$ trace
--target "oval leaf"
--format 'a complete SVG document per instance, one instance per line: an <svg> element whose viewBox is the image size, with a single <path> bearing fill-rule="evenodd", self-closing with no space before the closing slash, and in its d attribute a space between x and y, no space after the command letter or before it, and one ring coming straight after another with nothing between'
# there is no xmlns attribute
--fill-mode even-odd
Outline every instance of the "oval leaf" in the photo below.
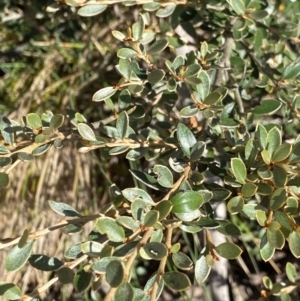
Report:
<svg viewBox="0 0 300 301"><path fill-rule="evenodd" d="M12 249L6 258L5 263L5 269L8 271L14 271L18 270L22 267L24 266L31 254L34 242L34 240L29 240L25 246L21 248L17 245Z"/></svg>
<svg viewBox="0 0 300 301"><path fill-rule="evenodd" d="M4 296L2 297L5 298L9 300L17 300L21 299L22 293L20 289L15 285L12 283L4 282L0 282L0 296Z"/></svg>
<svg viewBox="0 0 300 301"><path fill-rule="evenodd" d="M107 265L106 270L106 280L110 285L112 287L116 287L120 286L123 281L124 277L124 267L123 263L118 260L113 260Z"/></svg>
<svg viewBox="0 0 300 301"><path fill-rule="evenodd" d="M93 101L99 102L97 101L102 101L112 96L116 93L116 89L114 87L110 86L108 87L106 87L99 90L93 95Z"/></svg>
<svg viewBox="0 0 300 301"><path fill-rule="evenodd" d="M150 55L156 54L162 51L167 47L169 42L168 41L167 39L162 39L155 41L149 48L147 51L147 54Z"/></svg>
<svg viewBox="0 0 300 301"><path fill-rule="evenodd" d="M74 216L79 217L81 216L74 208L69 205L62 202L49 201L49 205L53 211L61 215L65 216L76 217Z"/></svg>
<svg viewBox="0 0 300 301"><path fill-rule="evenodd" d="M190 287L191 285L189 278L184 274L180 272L172 271L173 272L168 272L163 274L163 280L164 280L166 285L172 289L173 289L177 291L181 291L186 289Z"/></svg>
<svg viewBox="0 0 300 301"><path fill-rule="evenodd" d="M96 4L96 3L94 4L88 4L82 7L78 10L77 14L84 17L88 17L97 15L103 12L107 7L107 5L100 4Z"/></svg>
<svg viewBox="0 0 300 301"><path fill-rule="evenodd" d="M79 123L78 126L78 131L81 136L86 140L91 141L95 141L97 140L95 135L92 129L87 125L83 123Z"/></svg>
<svg viewBox="0 0 300 301"><path fill-rule="evenodd" d="M182 124L178 124L177 131L177 138L181 147L182 150L185 155L190 158L191 153L191 149L197 142L197 141L194 135L187 126L186 126Z"/></svg>
<svg viewBox="0 0 300 301"><path fill-rule="evenodd" d="M234 175L237 181L242 184L245 184L245 181L247 176L247 172L246 167L244 163L241 159L237 158L233 158L231 161L231 168Z"/></svg>
<svg viewBox="0 0 300 301"><path fill-rule="evenodd" d="M170 201L173 205L172 211L175 213L189 213L194 211L198 209L204 203L203 198L201 194L197 192L193 191L184 191L186 192L182 192L178 193L170 199Z"/></svg>
<svg viewBox="0 0 300 301"><path fill-rule="evenodd" d="M121 242L123 241L125 237L125 233L123 228L117 224L117 223L114 219L107 217L100 217L97 221L97 227L98 229L101 234L107 234L108 237L110 241L117 242Z"/></svg>
<svg viewBox="0 0 300 301"><path fill-rule="evenodd" d="M215 248L216 252L222 257L226 258L227 259L235 259L240 256L240 255L242 252L241 248L235 244L228 242L226 242L219 245Z"/></svg>

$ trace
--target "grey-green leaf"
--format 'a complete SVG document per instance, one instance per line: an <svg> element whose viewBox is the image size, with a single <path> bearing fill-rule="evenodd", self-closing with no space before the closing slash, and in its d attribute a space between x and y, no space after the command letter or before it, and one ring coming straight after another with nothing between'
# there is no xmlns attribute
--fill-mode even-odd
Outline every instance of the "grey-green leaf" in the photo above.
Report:
<svg viewBox="0 0 300 301"><path fill-rule="evenodd" d="M240 256L240 255L242 252L241 248L235 244L234 243L226 242L219 245L215 248L216 252L222 257L226 258L227 259L235 259Z"/></svg>
<svg viewBox="0 0 300 301"><path fill-rule="evenodd" d="M97 91L93 96L93 101L97 101L96 102L105 100L105 99L110 97L114 95L116 92L116 88L112 87L113 86L109 86L104 88L103 88Z"/></svg>
<svg viewBox="0 0 300 301"><path fill-rule="evenodd" d="M197 141L194 135L188 127L180 123L177 128L177 138L181 147L182 150L186 156L190 158L191 153L191 149L197 142Z"/></svg>
<svg viewBox="0 0 300 301"><path fill-rule="evenodd" d="M49 205L53 211L61 215L66 216L75 217L80 217L81 215L71 206L65 203L61 202L49 201Z"/></svg>
<svg viewBox="0 0 300 301"><path fill-rule="evenodd" d="M181 291L186 289L190 287L191 285L190 281L186 274L184 274L180 272L173 271L171 272L167 272L163 274L163 279L168 287L177 291Z"/></svg>
<svg viewBox="0 0 300 301"><path fill-rule="evenodd" d="M21 299L22 293L20 289L15 285L12 283L4 282L0 282L0 296L4 296L2 297L9 300L17 300Z"/></svg>
<svg viewBox="0 0 300 301"><path fill-rule="evenodd" d="M167 47L169 42L168 41L167 39L161 39L156 41L149 47L148 51L147 49L147 54L149 55L153 55L158 53L162 51Z"/></svg>
<svg viewBox="0 0 300 301"><path fill-rule="evenodd" d="M82 7L78 10L77 14L84 17L89 17L97 15L103 12L107 7L107 5L92 3L94 4L88 4Z"/></svg>
<svg viewBox="0 0 300 301"><path fill-rule="evenodd" d="M14 271L18 270L22 267L24 266L28 259L31 254L34 242L34 240L29 240L26 245L21 248L17 245L12 249L6 258L5 263L5 269L8 271Z"/></svg>

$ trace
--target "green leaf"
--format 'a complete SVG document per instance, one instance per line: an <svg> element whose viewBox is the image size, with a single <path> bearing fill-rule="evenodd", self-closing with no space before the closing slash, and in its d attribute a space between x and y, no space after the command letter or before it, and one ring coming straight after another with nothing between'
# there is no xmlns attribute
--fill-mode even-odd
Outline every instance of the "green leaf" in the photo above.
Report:
<svg viewBox="0 0 300 301"><path fill-rule="evenodd" d="M263 210L261 211L267 212L267 209L264 207L260 205L251 203L247 203L249 204L244 205L242 212L249 218L253 220L256 219L256 211L259 210Z"/></svg>
<svg viewBox="0 0 300 301"><path fill-rule="evenodd" d="M160 7L160 3L156 2L150 2L148 3L147 3L143 5L143 9L146 11L151 11L149 12L155 11Z"/></svg>
<svg viewBox="0 0 300 301"><path fill-rule="evenodd" d="M70 248L65 251L64 256L69 259L74 259L78 258L83 255L82 250L81 252L80 244L77 244L70 247Z"/></svg>
<svg viewBox="0 0 300 301"><path fill-rule="evenodd" d="M200 258L196 261L195 268L195 277L198 283L202 283L206 280L210 273L212 265L208 265L207 258L208 254L207 256L202 250Z"/></svg>
<svg viewBox="0 0 300 301"><path fill-rule="evenodd" d="M282 76L283 74L283 79L295 79L299 76L300 72L300 62L295 63L293 62L284 69Z"/></svg>
<svg viewBox="0 0 300 301"><path fill-rule="evenodd" d="M177 81L173 78L169 78L167 82L167 90L170 92L176 91L177 87Z"/></svg>
<svg viewBox="0 0 300 301"><path fill-rule="evenodd" d="M165 244L157 242L148 242L150 243L146 243L140 250L140 254L144 259L148 260L152 259L153 260L160 260L168 255L168 250Z"/></svg>
<svg viewBox="0 0 300 301"><path fill-rule="evenodd" d="M112 35L117 39L121 41L125 41L124 40L126 37L124 34L119 31L115 30L114 30L110 32L112 33Z"/></svg>
<svg viewBox="0 0 300 301"><path fill-rule="evenodd" d="M171 171L166 166L157 164L157 165L154 166L153 171L157 176L157 182L162 186L167 188L171 188L173 185L173 175Z"/></svg>
<svg viewBox="0 0 300 301"><path fill-rule="evenodd" d="M183 192L178 193L170 199L170 201L173 205L172 211L175 213L189 213L194 211L198 209L204 203L203 198L201 194L197 192L193 191L187 191Z"/></svg>
<svg viewBox="0 0 300 301"><path fill-rule="evenodd" d="M226 242L219 245L215 248L215 250L220 256L225 258L228 259L235 259L240 256L240 255L242 252L241 248L235 244L228 242Z"/></svg>
<svg viewBox="0 0 300 301"><path fill-rule="evenodd" d="M166 6L162 8L161 8L156 11L156 16L160 18L164 18L170 16L174 11L176 7L176 4L171 4Z"/></svg>
<svg viewBox="0 0 300 301"><path fill-rule="evenodd" d="M165 49L168 45L168 40L166 39L162 39L155 41L149 48L147 51L148 56L149 55L153 55L159 53Z"/></svg>
<svg viewBox="0 0 300 301"><path fill-rule="evenodd" d="M142 17L141 16L137 22L133 24L132 28L132 32L133 40L136 41L140 41L138 40L142 39L143 34L145 25Z"/></svg>
<svg viewBox="0 0 300 301"><path fill-rule="evenodd" d="M156 278L156 274L155 272L148 280L145 286L144 287L144 292L148 295L152 288L153 288L154 282ZM158 287L156 295L156 299L154 300L158 300L163 290L164 286L164 282L162 278L161 276L158 285ZM139 299L135 301L140 301L140 299Z"/></svg>
<svg viewBox="0 0 300 301"><path fill-rule="evenodd" d="M243 184L247 183L245 181L247 177L247 170L245 165L243 161L239 158L233 158L231 161L231 168L234 176L239 183Z"/></svg>
<svg viewBox="0 0 300 301"><path fill-rule="evenodd" d="M116 93L116 88L112 87L113 86L110 86L103 88L97 91L93 96L93 101L99 102L97 101L102 101L112 96Z"/></svg>
<svg viewBox="0 0 300 301"><path fill-rule="evenodd" d="M73 281L74 283L74 288L75 288L77 292L82 292L86 290L89 286L90 285L93 278L93 274L90 272L86 272L82 267L76 274Z"/></svg>
<svg viewBox="0 0 300 301"><path fill-rule="evenodd" d="M184 274L180 272L172 271L173 272L168 272L164 273L162 277L165 282L166 285L172 289L179 291L185 290L191 286L191 283L188 277Z"/></svg>
<svg viewBox="0 0 300 301"><path fill-rule="evenodd" d="M75 274L73 270L68 267L65 266L61 268L57 271L58 280L63 284L68 284L73 282L74 276Z"/></svg>
<svg viewBox="0 0 300 301"><path fill-rule="evenodd" d="M180 116L184 118L189 118L195 115L199 112L199 110L197 106L193 104L194 105L190 105L183 108L180 112Z"/></svg>
<svg viewBox="0 0 300 301"><path fill-rule="evenodd" d="M139 188L127 188L123 190L122 189L122 193L125 198L129 201L131 202L136 199L141 199L147 203L151 205L155 204L154 203L150 195L145 191Z"/></svg>
<svg viewBox="0 0 300 301"><path fill-rule="evenodd" d="M113 218L105 217L100 217L97 221L97 227L100 233L102 234L106 233L110 241L117 242L122 242L125 238L125 233L123 228L117 224L117 223Z"/></svg>
<svg viewBox="0 0 300 301"><path fill-rule="evenodd" d="M31 154L23 152L19 152L18 155L18 159L19 159L24 162L29 162L34 159L34 156Z"/></svg>
<svg viewBox="0 0 300 301"><path fill-rule="evenodd" d="M276 249L282 249L285 243L285 238L283 234L280 230L274 231L269 230L271 229L267 229L267 239L269 243L271 246L272 247Z"/></svg>
<svg viewBox="0 0 300 301"><path fill-rule="evenodd" d="M111 156L116 155L122 154L122 153L126 152L129 148L128 144L126 147L126 145L124 146L118 146L111 149L110 149L109 153Z"/></svg>
<svg viewBox="0 0 300 301"><path fill-rule="evenodd" d="M14 271L18 270L22 267L24 266L31 254L34 242L34 240L29 240L25 246L21 248L17 245L11 250L6 258L5 263L5 269L8 271Z"/></svg>
<svg viewBox="0 0 300 301"><path fill-rule="evenodd" d="M227 0L227 1L233 9L237 15L243 15L245 12L245 5L243 1L244 0Z"/></svg>
<svg viewBox="0 0 300 301"><path fill-rule="evenodd" d="M164 187L159 184L156 178L148 174L138 170L129 170L133 177L147 186L155 190L160 190L164 191L165 189Z"/></svg>
<svg viewBox="0 0 300 301"><path fill-rule="evenodd" d="M252 111L253 114L262 115L271 115L273 114L280 109L282 103L276 100L263 100L260 105L256 106Z"/></svg>
<svg viewBox="0 0 300 301"><path fill-rule="evenodd" d="M140 228L140 224L135 220L131 217L127 216L118 216L116 219L117 223L126 228L131 229L131 230L136 231Z"/></svg>
<svg viewBox="0 0 300 301"><path fill-rule="evenodd" d="M149 210L151 211L147 212L144 218L144 222L143 223L145 227L152 227L158 220L159 216L159 212L156 210Z"/></svg>
<svg viewBox="0 0 300 301"><path fill-rule="evenodd" d="M177 252L172 255L173 264L174 263L176 267L182 270L189 270L193 267L193 263L191 259L185 254L181 252Z"/></svg>
<svg viewBox="0 0 300 301"><path fill-rule="evenodd" d="M213 105L217 103L220 99L221 101L222 95L218 92L213 92L206 96L206 97L203 102L203 104L209 105Z"/></svg>
<svg viewBox="0 0 300 301"><path fill-rule="evenodd" d="M91 269L97 273L102 274L104 274L106 270L108 264L113 261L118 260L119 260L119 258L115 256L112 256L108 257L104 257L100 259L100 260L93 263L92 262Z"/></svg>
<svg viewBox="0 0 300 301"><path fill-rule="evenodd" d="M287 177L287 173L285 169L281 167L275 166L274 165L273 172L273 181L276 187L284 187L286 184L288 179Z"/></svg>
<svg viewBox="0 0 300 301"><path fill-rule="evenodd" d="M285 269L286 270L286 274L290 282L295 283L297 278L297 274L295 266L292 263L288 262L287 263Z"/></svg>
<svg viewBox="0 0 300 301"><path fill-rule="evenodd" d="M190 64L192 65L188 65L186 71L185 69L184 76L187 77L192 77L197 76L200 70L201 70L201 66L198 64Z"/></svg>
<svg viewBox="0 0 300 301"><path fill-rule="evenodd" d="M287 197L285 188L282 187L275 190L271 197L270 204L270 206L271 210L275 211L279 209L286 201L286 199Z"/></svg>
<svg viewBox="0 0 300 301"><path fill-rule="evenodd" d="M129 60L127 59L122 59L122 57L119 61L119 65L116 66L118 72L128 81L130 80L132 72ZM114 107L113 102L111 106L110 106L113 111L114 109Z"/></svg>
<svg viewBox="0 0 300 301"><path fill-rule="evenodd" d="M276 149L278 149L282 142L282 136L281 132L277 127L273 127L268 133L267 138L267 144L266 148L270 155L272 158L272 156Z"/></svg>
<svg viewBox="0 0 300 301"><path fill-rule="evenodd" d="M158 205L154 208L159 212L159 217L158 219L159 221L167 217L171 211L173 206L171 202L166 200L164 200L157 204Z"/></svg>
<svg viewBox="0 0 300 301"><path fill-rule="evenodd" d="M232 214L236 214L242 211L244 205L244 201L243 197L240 196L236 196L236 197L231 198L227 204L227 208L230 213Z"/></svg>
<svg viewBox="0 0 300 301"><path fill-rule="evenodd" d="M39 129L43 127L41 119L36 113L29 113L26 117L27 122L31 127L35 129Z"/></svg>
<svg viewBox="0 0 300 301"><path fill-rule="evenodd" d="M260 226L265 227L265 226L267 219L266 212L265 212L261 210L257 210L256 212L256 216L257 222L258 222Z"/></svg>
<svg viewBox="0 0 300 301"><path fill-rule="evenodd" d="M160 69L156 69L152 71L151 71L148 75L147 79L150 83L154 85L155 84L163 80L163 79L165 75L165 74L164 70Z"/></svg>
<svg viewBox="0 0 300 301"><path fill-rule="evenodd" d="M46 271L53 271L59 269L64 263L58 259L54 257L49 257L45 255L41 254L34 254L29 257L28 261L30 264L30 265L39 270Z"/></svg>
<svg viewBox="0 0 300 301"><path fill-rule="evenodd" d="M298 258L300 257L300 233L296 231L292 231L289 236L288 241L290 250L295 257Z"/></svg>
<svg viewBox="0 0 300 301"><path fill-rule="evenodd" d="M197 141L194 135L189 129L188 127L180 123L179 122L177 129L177 138L181 147L182 150L186 156L190 158L191 153L191 149L197 142Z"/></svg>
<svg viewBox="0 0 300 301"><path fill-rule="evenodd" d="M64 116L60 114L55 114L57 115L54 115L51 119L49 126L55 129L57 129L62 126L62 125L64 121Z"/></svg>
<svg viewBox="0 0 300 301"><path fill-rule="evenodd" d="M255 134L255 138L256 138L258 142L260 147L263 149L265 149L267 142L267 137L268 133L266 129L262 124L258 123Z"/></svg>
<svg viewBox="0 0 300 301"><path fill-rule="evenodd" d="M109 262L106 268L106 280L110 285L112 287L116 287L120 286L123 281L124 277L124 265L121 261L117 260L112 260L114 261Z"/></svg>
<svg viewBox="0 0 300 301"><path fill-rule="evenodd" d="M10 154L8 153L10 153L9 149L7 149L4 145L0 143L0 155Z"/></svg>
<svg viewBox="0 0 300 301"><path fill-rule="evenodd" d="M82 252L85 254L86 254L91 257L99 257L103 248L103 246L101 243L94 241L86 241L88 242L81 243L80 247Z"/></svg>
<svg viewBox="0 0 300 301"><path fill-rule="evenodd" d="M272 156L272 161L275 162L280 162L285 160L290 154L292 150L292 145L288 143L284 143L280 145L279 146L274 152Z"/></svg>
<svg viewBox="0 0 300 301"><path fill-rule="evenodd" d="M133 289L131 285L129 283L125 282L124 281L118 288L115 294L114 299L116 301L133 301L134 299L135 294ZM139 300L141 300L140 298Z"/></svg>
<svg viewBox="0 0 300 301"><path fill-rule="evenodd" d="M107 5L99 4L93 3L95 4L88 4L82 7L78 10L77 14L84 17L89 17L97 15L103 12L107 7Z"/></svg>
<svg viewBox="0 0 300 301"><path fill-rule="evenodd" d="M49 205L53 211L63 216L78 217L82 216L74 209L74 208L67 204L62 202L48 201Z"/></svg>
<svg viewBox="0 0 300 301"><path fill-rule="evenodd" d="M15 285L12 283L4 282L0 282L0 296L4 296L2 297L9 300L17 300L21 299L22 293L20 289Z"/></svg>
<svg viewBox="0 0 300 301"><path fill-rule="evenodd" d="M126 111L124 111L119 114L119 115L116 122L116 128L120 137L123 139L127 136L129 124L129 119L128 115Z"/></svg>
<svg viewBox="0 0 300 301"><path fill-rule="evenodd" d="M273 256L275 252L275 248L271 246L269 242L268 241L266 233L262 236L260 247L260 252L262 259L266 262L270 260Z"/></svg>
<svg viewBox="0 0 300 301"><path fill-rule="evenodd" d="M0 172L0 189L4 189L8 187L9 186L9 182L10 182L8 174L4 173L5 172Z"/></svg>
<svg viewBox="0 0 300 301"><path fill-rule="evenodd" d="M201 80L199 78L195 77L185 77L184 80L187 84L193 85L197 85L201 84Z"/></svg>
<svg viewBox="0 0 300 301"><path fill-rule="evenodd" d="M264 19L268 16L269 16L269 13L265 10L257 10L259 11L255 11L250 14L251 18L252 19L256 21L258 21Z"/></svg>
<svg viewBox="0 0 300 301"><path fill-rule="evenodd" d="M255 184L251 183L245 183L242 187L242 188L241 192L243 197L248 198L253 196L256 192L258 188Z"/></svg>

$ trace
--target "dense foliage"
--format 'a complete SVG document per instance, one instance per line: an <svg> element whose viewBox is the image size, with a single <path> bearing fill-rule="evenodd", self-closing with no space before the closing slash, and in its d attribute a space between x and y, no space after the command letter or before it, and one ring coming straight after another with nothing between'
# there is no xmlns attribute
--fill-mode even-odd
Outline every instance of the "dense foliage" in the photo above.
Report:
<svg viewBox="0 0 300 301"><path fill-rule="evenodd" d="M0 249L13 246L6 259L5 265L6 271L17 271L27 263L39 270L55 272L55 277L43 286L24 296L14 283L0 282L0 294L10 300L35 300L56 281L66 284L73 282L76 290L82 292L91 288L96 291L105 279L111 287L103 300L157 300L166 286L176 291L184 291L192 285L188 271L194 270L194 279L199 283L205 282L215 262L221 257L231 260L239 257L243 250L239 240L247 240L247 231L238 225L243 220L255 233L258 243L251 242L256 256L266 262L271 261L276 251L287 247L295 258L300 258L299 197L300 140L298 119L300 99L299 20L300 2L253 1L249 0L215 1L125 1L116 8L127 13L126 6L138 8L139 12L134 23L123 29L117 28L111 32L116 41L115 74L100 81L92 99L102 111L98 114L91 109L85 114L69 108L66 114L52 114L50 106L45 113L33 112L14 119L3 117L0 123L0 189L9 190L11 170L21 162L28 162L45 153L52 147L60 149L66 140L75 140L74 146L81 153L94 152L106 159L116 156L127 162L133 180L129 187L121 187L112 180L109 189L110 201L100 211L87 215L65 203L49 200L50 208L67 219L45 229L29 233L28 229L18 238L0 241ZM113 15L114 0L91 3L87 1L68 0L63 3L52 3L45 7L40 22L44 24L53 20L67 18L71 28L76 27L74 14L94 20L100 16L109 20ZM67 234L79 233L87 222L94 222L94 230L80 243L72 246L65 251L64 258L49 257L43 254L33 254L34 244L40 237L60 228ZM270 275L263 278L262 301L274 295L283 301L292 300L298 285L296 267L290 262L286 262L286 278L284 283L273 283ZM157 270L141 288L136 285L134 269L137 257L149 261L158 261ZM178 232L202 235L201 247L195 254L184 253L181 245L173 239ZM219 220L215 213L216 204L226 203L228 218ZM212 228L226 237L226 242L216 245L211 236ZM84 30L92 33L92 27Z"/></svg>

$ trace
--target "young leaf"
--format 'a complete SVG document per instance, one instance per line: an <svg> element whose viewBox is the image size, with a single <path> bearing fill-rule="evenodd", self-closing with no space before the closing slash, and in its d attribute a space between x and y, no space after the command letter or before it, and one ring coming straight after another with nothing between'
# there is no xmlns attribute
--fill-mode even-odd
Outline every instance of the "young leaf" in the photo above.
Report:
<svg viewBox="0 0 300 301"><path fill-rule="evenodd" d="M237 15L243 15L245 12L245 5L243 1L244 0L227 0L232 7L234 11L235 11Z"/></svg>
<svg viewBox="0 0 300 301"><path fill-rule="evenodd" d="M62 125L64 121L64 116L60 114L55 114L57 115L54 115L51 119L49 126L55 129L57 129L62 126Z"/></svg>
<svg viewBox="0 0 300 301"><path fill-rule="evenodd" d="M227 259L235 259L241 255L242 251L238 245L228 242L226 242L219 245L215 248L216 252L222 257L226 258Z"/></svg>
<svg viewBox="0 0 300 301"><path fill-rule="evenodd" d="M237 158L233 158L231 161L231 168L234 175L236 179L239 183L243 184L247 183L245 181L247 176L247 172L246 167L244 163L241 159Z"/></svg>
<svg viewBox="0 0 300 301"><path fill-rule="evenodd" d="M194 135L187 126L184 125L180 123L177 128L177 138L181 147L182 150L186 156L190 158L191 153L191 149L197 142L197 141Z"/></svg>
<svg viewBox="0 0 300 301"><path fill-rule="evenodd" d="M14 271L18 270L22 267L24 266L28 259L31 254L34 242L34 240L29 240L25 246L21 248L17 245L12 249L6 258L5 263L5 269L8 271Z"/></svg>
<svg viewBox="0 0 300 301"><path fill-rule="evenodd" d="M176 4L172 4L174 3L170 4L157 10L156 12L156 16L160 18L164 18L170 16L174 11L176 7Z"/></svg>
<svg viewBox="0 0 300 301"><path fill-rule="evenodd" d="M286 270L286 274L289 280L293 283L295 283L296 282L297 274L295 266L292 264L293 263L287 262L285 270Z"/></svg>
<svg viewBox="0 0 300 301"><path fill-rule="evenodd" d="M49 201L49 205L53 211L61 215L65 216L76 217L74 216L79 217L81 216L74 208L67 204L62 202Z"/></svg>

